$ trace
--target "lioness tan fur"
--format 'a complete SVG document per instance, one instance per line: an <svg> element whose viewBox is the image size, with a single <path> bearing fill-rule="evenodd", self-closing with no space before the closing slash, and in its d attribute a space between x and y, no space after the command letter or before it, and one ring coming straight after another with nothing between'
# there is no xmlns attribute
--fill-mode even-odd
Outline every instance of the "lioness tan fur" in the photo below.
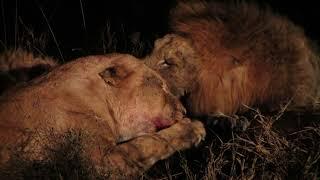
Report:
<svg viewBox="0 0 320 180"><path fill-rule="evenodd" d="M169 92L164 80L160 76L133 57L128 55L112 55L108 56L92 56L81 58L56 68L47 74L30 81L25 87L17 88L13 91L7 93L0 98L0 167L6 166L6 162L11 160L13 152L22 143L26 143L20 153L29 160L44 160L48 155L45 147L51 147L50 134L62 134L71 130L87 134L91 140L90 145L84 145L86 154L98 170L108 167L112 171L118 171L126 175L134 175L147 169L156 162L167 157L175 152L198 144L205 134L202 124L197 121L191 122L183 117L184 109L178 100Z"/></svg>
<svg viewBox="0 0 320 180"><path fill-rule="evenodd" d="M311 46L302 29L291 22L286 18L271 12L269 9L262 9L253 4L242 2L235 3L221 2L198 2L191 1L179 3L177 7L172 11L171 18L172 33L165 36L155 42L155 47L151 55L146 58L146 64L156 70L168 81L170 89L177 95L185 97L187 109L192 115L214 115L223 113L229 115L247 110L247 106L258 106L270 110L276 110L288 104L292 107L309 105L317 102L319 95L319 57Z"/></svg>

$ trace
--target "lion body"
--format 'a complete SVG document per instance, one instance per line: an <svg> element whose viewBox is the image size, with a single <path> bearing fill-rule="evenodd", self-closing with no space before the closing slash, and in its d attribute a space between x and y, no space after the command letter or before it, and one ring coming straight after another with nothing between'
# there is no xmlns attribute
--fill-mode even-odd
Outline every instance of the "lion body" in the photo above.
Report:
<svg viewBox="0 0 320 180"><path fill-rule="evenodd" d="M49 156L45 150L49 147L54 147L53 134L62 134L72 131L87 134L90 140L90 145L84 145L86 154L94 163L98 167L108 164L110 169L117 169L126 174L132 174L150 167L157 161L167 157L175 152L175 150L184 149L198 143L204 134L204 129L199 122L189 122L183 119L183 113L184 109L177 99L169 92L163 79L153 71L131 56L119 55L115 56L94 56L81 58L53 69L52 71L31 81L26 85L9 92L2 96L0 100L0 163L2 167L13 158L15 150L20 149L20 155L30 160L42 160ZM155 133L156 131L170 126L174 123L178 124L172 127ZM129 163L136 162L139 168L134 168L136 164L130 166ZM167 144L175 140L172 147ZM183 137L190 133L189 138ZM118 145L125 141L129 142Z"/></svg>
<svg viewBox="0 0 320 180"><path fill-rule="evenodd" d="M243 2L232 4L218 2L200 3L189 2L181 3L172 11L171 20L172 33L163 37L155 42L155 48L151 55L147 57L146 63L158 72L169 82L169 86L176 95L185 97L188 111L195 115L213 115L222 113L228 115L245 111L249 107L259 106L271 110L278 109L289 103L290 107L311 105L318 101L319 93L319 59L309 40L305 36L302 29L298 27L284 17L277 15L266 9L262 9L252 4Z"/></svg>

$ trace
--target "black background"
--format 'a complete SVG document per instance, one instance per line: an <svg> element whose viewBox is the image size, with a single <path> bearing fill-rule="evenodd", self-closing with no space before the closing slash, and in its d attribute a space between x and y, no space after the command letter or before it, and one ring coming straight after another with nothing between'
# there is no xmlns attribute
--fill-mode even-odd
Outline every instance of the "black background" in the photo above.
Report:
<svg viewBox="0 0 320 180"><path fill-rule="evenodd" d="M116 46L113 50L121 52L129 52L132 50L130 42L130 36L136 32L140 33L139 40L145 43L145 47L152 47L152 42L155 38L160 37L167 32L167 16L170 9L176 3L172 0L108 0L102 1L83 0L1 0L1 10L0 30L1 50L7 48L20 46L27 41L47 54L61 59L57 44L64 59L70 59L81 55L103 53L102 39L108 26L116 39L117 39ZM320 16L318 12L320 9L316 2L298 2L274 0L257 0L256 2L263 5L268 5L276 12L287 17L297 24L303 27L308 37L316 41L320 38L318 25ZM46 40L45 47L42 47L31 39L41 37ZM57 42L54 41L53 34Z"/></svg>

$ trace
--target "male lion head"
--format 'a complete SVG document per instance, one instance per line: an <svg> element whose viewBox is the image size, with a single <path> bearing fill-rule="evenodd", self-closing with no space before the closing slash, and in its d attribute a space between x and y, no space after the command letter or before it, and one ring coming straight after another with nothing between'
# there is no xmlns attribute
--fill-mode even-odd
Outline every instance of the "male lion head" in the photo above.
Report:
<svg viewBox="0 0 320 180"><path fill-rule="evenodd" d="M197 54L192 45L190 40L174 34L170 34L160 39L156 40L152 54L146 60L146 64L151 67L158 72L167 80L169 87L174 95L178 96L182 96L189 92L196 86L197 80L197 72L199 71L201 58Z"/></svg>
<svg viewBox="0 0 320 180"><path fill-rule="evenodd" d="M297 106L306 105L313 102L317 96L317 89L319 82L319 70L318 59L301 29L285 18L249 3L242 2L233 4L218 2L195 2L180 3L172 12L171 19L172 33L165 36L155 42L155 47L150 56L146 57L146 64L157 71L167 80L172 91L176 95L185 97L187 110L194 115L213 115L218 113L231 114L245 110L247 106L259 105L273 110L279 108L283 104L290 103Z"/></svg>

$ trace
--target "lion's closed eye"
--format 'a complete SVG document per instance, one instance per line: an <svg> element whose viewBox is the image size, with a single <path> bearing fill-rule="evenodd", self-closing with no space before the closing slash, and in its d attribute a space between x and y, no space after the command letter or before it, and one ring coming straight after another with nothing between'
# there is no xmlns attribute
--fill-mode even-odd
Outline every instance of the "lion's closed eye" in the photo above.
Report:
<svg viewBox="0 0 320 180"><path fill-rule="evenodd" d="M177 65L173 58L166 58L162 59L162 60L158 62L159 67L162 68L166 68L170 67L175 66Z"/></svg>

